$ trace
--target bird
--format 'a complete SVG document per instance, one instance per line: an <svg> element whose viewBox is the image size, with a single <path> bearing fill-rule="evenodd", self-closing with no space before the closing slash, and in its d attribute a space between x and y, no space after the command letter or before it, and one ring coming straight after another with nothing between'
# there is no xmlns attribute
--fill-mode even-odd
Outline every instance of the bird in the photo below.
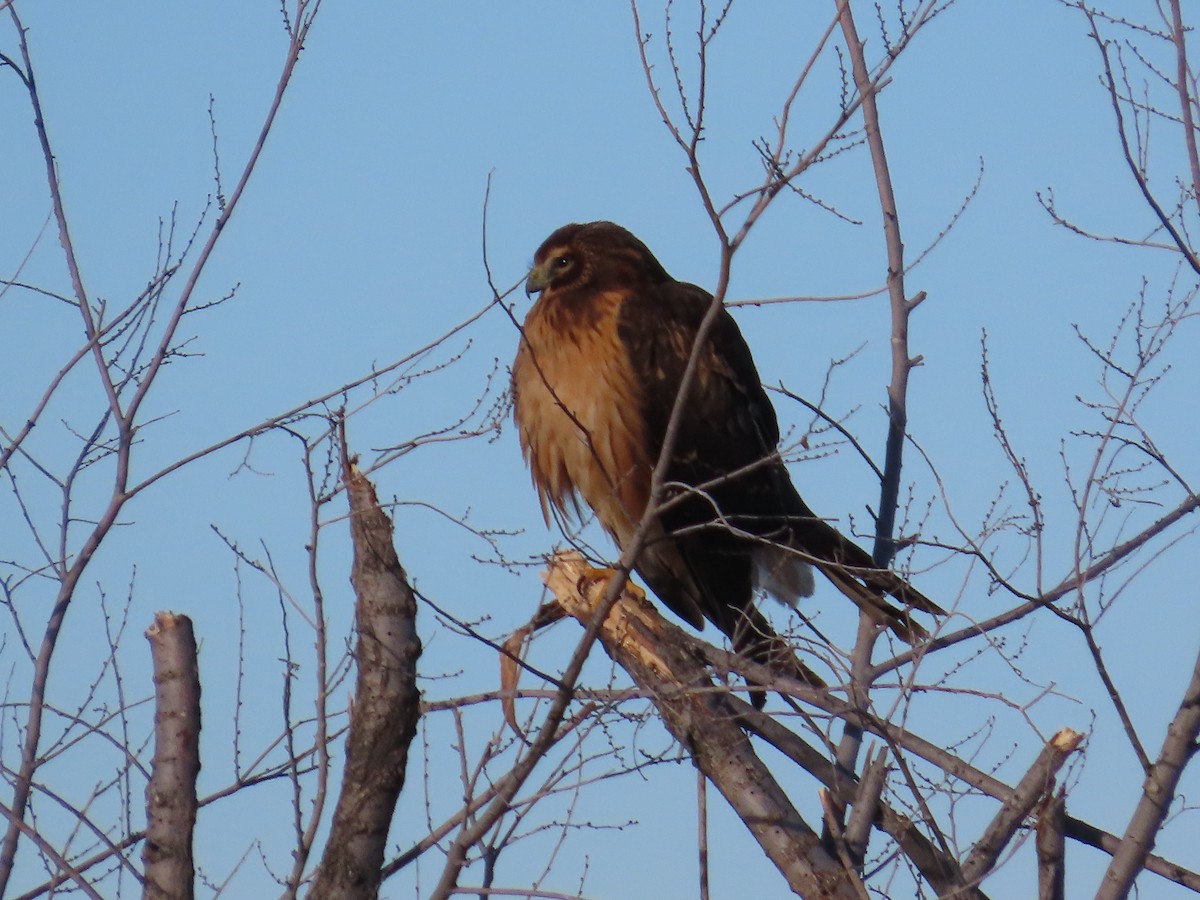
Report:
<svg viewBox="0 0 1200 900"><path fill-rule="evenodd" d="M514 422L547 527L555 515L582 520L586 504L622 551L633 541L651 497L652 479L700 325L714 302L711 294L699 286L674 280L644 243L619 224L597 221L560 226L537 249L524 286L528 296L537 298L526 315L511 372ZM660 601L678 617L699 630L707 620L729 638L735 651L764 663L777 656L778 639L755 602L760 590L791 606L815 591L815 567L866 613L908 643L920 642L928 632L909 615L913 608L939 617L944 611L891 570L879 568L867 552L813 512L798 493L778 450L780 435L776 412L763 386L748 345L729 311L721 306L701 346L666 467L661 508L649 523L633 568Z"/></svg>

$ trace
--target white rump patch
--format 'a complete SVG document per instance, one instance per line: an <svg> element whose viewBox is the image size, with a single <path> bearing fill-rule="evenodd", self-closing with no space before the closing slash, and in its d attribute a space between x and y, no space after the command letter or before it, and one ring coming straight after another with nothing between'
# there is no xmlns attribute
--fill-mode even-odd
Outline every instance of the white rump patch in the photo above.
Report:
<svg viewBox="0 0 1200 900"><path fill-rule="evenodd" d="M756 549L753 554L754 570L753 579L755 587L764 590L780 602L793 607L797 605L800 598L811 596L816 588L812 567L787 548L767 545Z"/></svg>

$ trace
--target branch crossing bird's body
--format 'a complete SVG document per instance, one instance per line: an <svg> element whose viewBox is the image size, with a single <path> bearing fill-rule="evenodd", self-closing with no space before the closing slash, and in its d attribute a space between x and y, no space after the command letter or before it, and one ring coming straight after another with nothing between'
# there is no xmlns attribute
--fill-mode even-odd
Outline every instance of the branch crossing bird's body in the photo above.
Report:
<svg viewBox="0 0 1200 900"><path fill-rule="evenodd" d="M713 298L701 288L672 279L641 241L615 223L595 222L560 227L538 249L526 290L541 295L528 314L513 370L514 418L547 523L553 512L575 514L580 497L622 549L633 536L649 501L652 475L697 333ZM752 602L756 584L790 605L813 592L813 564L864 610L910 643L925 633L906 613L882 599L888 592L907 605L938 615L942 610L890 571L877 569L868 554L814 514L798 495L777 452L778 424L748 348L732 317L722 308L701 349L666 474L666 505L651 526L634 568L667 607L699 629L707 618L732 639L736 648L760 657L771 630Z"/></svg>

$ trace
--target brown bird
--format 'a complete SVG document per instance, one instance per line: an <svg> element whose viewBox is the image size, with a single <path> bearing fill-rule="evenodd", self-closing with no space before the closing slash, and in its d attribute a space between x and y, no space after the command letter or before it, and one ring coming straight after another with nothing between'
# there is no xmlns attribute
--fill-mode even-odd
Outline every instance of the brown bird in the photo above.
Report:
<svg viewBox="0 0 1200 900"><path fill-rule="evenodd" d="M553 512L578 515L581 497L621 548L628 546L648 504L652 475L700 324L713 300L701 287L674 280L640 240L616 223L594 222L560 227L537 249L525 289L540 296L527 315L512 373L515 422L547 524ZM756 586L791 605L814 592L813 565L868 614L910 643L924 637L924 629L910 619L907 606L940 616L944 611L891 571L876 568L870 555L812 512L798 494L777 451L779 426L747 345L733 318L722 308L703 345L666 473L667 504L653 523L633 567L666 607L699 630L708 619L730 638L735 648L765 662L775 635L753 601ZM886 602L885 593L898 599L906 610Z"/></svg>

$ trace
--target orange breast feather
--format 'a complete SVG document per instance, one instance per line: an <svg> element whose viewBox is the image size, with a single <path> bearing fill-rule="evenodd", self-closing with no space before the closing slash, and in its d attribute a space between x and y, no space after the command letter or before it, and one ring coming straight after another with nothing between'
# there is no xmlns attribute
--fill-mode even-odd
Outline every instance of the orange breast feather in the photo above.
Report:
<svg viewBox="0 0 1200 900"><path fill-rule="evenodd" d="M649 459L638 401L638 386L616 326L622 295L610 292L591 301L586 312L568 309L556 297L543 297L533 306L525 322L524 335L513 369L515 416L521 444L548 523L551 505L566 514L576 494L593 509L604 526L622 546L646 508L653 459Z"/></svg>

